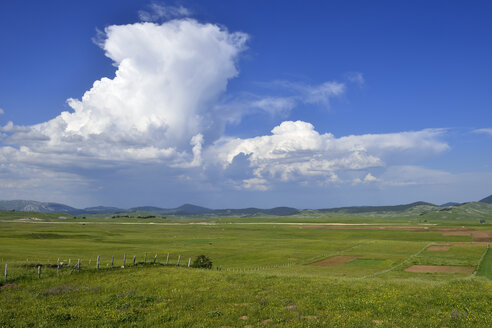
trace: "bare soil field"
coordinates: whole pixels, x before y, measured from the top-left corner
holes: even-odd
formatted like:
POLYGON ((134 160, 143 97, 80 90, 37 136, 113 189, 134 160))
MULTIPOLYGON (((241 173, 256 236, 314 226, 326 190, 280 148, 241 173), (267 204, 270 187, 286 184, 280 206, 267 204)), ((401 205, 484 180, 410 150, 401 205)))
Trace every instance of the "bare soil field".
POLYGON ((404 270, 404 271, 408 272, 421 273, 460 273, 469 274, 473 273, 473 272, 475 268, 473 267, 449 266, 442 266, 422 265, 414 265, 410 267, 404 270))
POLYGON ((308 265, 313 266, 325 266, 323 267, 330 266, 334 266, 341 265, 354 260, 358 258, 357 257, 351 256, 334 256, 308 265))
POLYGON ((470 232, 464 231, 444 231, 446 232, 441 232, 443 236, 469 236, 473 233, 470 232))
POLYGON ((445 246, 439 245, 437 246, 431 246, 427 248, 427 251, 450 251, 448 250, 452 247, 450 246, 445 246))
POLYGON ((474 241, 480 241, 478 242, 488 241, 492 241, 492 231, 475 231, 472 233, 474 241))

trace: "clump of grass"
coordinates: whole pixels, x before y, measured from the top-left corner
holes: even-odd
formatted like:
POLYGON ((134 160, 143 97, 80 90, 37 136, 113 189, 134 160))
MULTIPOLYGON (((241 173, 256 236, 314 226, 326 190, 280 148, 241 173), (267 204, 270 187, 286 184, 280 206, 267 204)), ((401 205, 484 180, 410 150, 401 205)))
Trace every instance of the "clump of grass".
POLYGON ((191 266, 194 268, 200 268, 211 269, 213 265, 213 262, 207 256, 203 255, 199 255, 194 261, 191 266))

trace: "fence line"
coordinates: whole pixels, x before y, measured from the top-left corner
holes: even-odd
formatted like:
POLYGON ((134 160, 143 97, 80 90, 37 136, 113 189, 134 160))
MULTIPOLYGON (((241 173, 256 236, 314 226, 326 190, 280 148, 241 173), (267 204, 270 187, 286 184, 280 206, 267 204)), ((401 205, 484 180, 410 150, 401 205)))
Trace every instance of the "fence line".
MULTIPOLYGON (((49 270, 44 271, 43 267, 56 269, 56 276, 60 276, 64 269, 68 268, 69 272, 68 275, 72 275, 76 271, 80 274, 82 267, 83 258, 79 258, 73 267, 72 264, 71 257, 68 258, 68 263, 62 259, 58 258, 55 265, 48 259, 44 264, 39 260, 32 265, 26 264, 27 269, 34 267, 37 271, 37 279, 41 279, 44 276, 49 276, 49 270)), ((136 267, 140 265, 155 264, 166 266, 174 265, 175 266, 192 268, 191 256, 187 263, 180 264, 181 260, 181 254, 178 255, 176 264, 170 264, 170 253, 167 253, 166 263, 158 262, 158 254, 155 254, 153 261, 147 263, 147 252, 145 252, 143 262, 136 262, 136 255, 133 256, 133 266, 136 267)), ((9 266, 5 262, 4 273, 4 282, 6 283, 10 277, 11 281, 16 279, 12 273, 12 268, 16 268, 18 266, 9 266), (9 268, 11 272, 9 276, 9 268)), ((92 270, 99 271, 103 259, 99 254, 96 258, 96 263, 92 270)), ((110 262, 106 264, 107 267, 114 268, 119 267, 115 262, 115 257, 113 254, 110 258, 110 262)), ((86 265, 84 270, 91 270, 92 259, 90 258, 85 261, 86 265)), ((126 252, 123 255, 123 262, 122 269, 126 268, 126 252)), ((25 259, 27 263, 30 263, 29 259, 25 259)), ((216 270, 220 270, 218 266, 216 270)), ((23 268, 23 265, 19 266, 23 268)))
POLYGON ((385 270, 361 277, 360 279, 366 279, 364 278, 374 277, 382 274, 387 273, 403 265, 408 262, 415 257, 419 256, 422 252, 423 252, 429 247, 433 245, 436 245, 436 243, 432 242, 427 244, 424 247, 416 253, 411 255, 403 261, 397 265, 385 270))

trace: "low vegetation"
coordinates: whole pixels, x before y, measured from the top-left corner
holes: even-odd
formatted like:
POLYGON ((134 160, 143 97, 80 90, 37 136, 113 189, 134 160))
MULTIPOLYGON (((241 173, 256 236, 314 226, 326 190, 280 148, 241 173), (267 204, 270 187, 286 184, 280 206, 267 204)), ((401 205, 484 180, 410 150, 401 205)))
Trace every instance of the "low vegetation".
POLYGON ((488 224, 436 220, 430 224, 418 221, 418 216, 381 223, 379 219, 353 216, 343 222, 357 225, 333 225, 334 216, 311 218, 222 218, 208 221, 171 219, 164 222, 145 219, 129 222, 124 218, 59 219, 57 215, 44 217, 40 214, 28 215, 41 220, 18 221, 26 217, 16 212, 9 219, 6 213, 0 223, 0 269, 8 263, 8 280, 0 284, 0 327, 49 327, 62 326, 85 327, 103 326, 216 327, 397 327, 492 327, 492 255, 487 246, 492 230, 488 224), (82 270, 73 269, 79 258, 82 270), (99 270, 95 266, 99 255, 99 270), (406 270, 413 266, 420 270, 406 270))

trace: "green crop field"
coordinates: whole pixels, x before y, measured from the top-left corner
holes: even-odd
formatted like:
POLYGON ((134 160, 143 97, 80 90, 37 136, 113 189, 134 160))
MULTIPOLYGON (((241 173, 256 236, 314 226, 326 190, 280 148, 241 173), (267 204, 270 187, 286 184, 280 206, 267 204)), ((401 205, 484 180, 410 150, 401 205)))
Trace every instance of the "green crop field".
POLYGON ((2 274, 6 263, 8 270, 7 281, 0 284, 0 327, 54 327, 58 326, 89 327, 99 326, 110 327, 156 326, 163 327, 492 327, 492 255, 484 238, 492 229, 490 225, 476 222, 437 221, 424 224, 417 219, 366 218, 360 215, 346 218, 331 216, 311 218, 278 218, 162 219, 144 220, 89 218, 85 219, 36 214, 37 220, 25 220, 26 214, 2 212, 0 223, 0 266, 2 274), (203 253, 213 261, 213 270, 187 268, 188 261, 203 253), (80 272, 73 266, 81 259, 80 272), (333 225, 335 221, 354 225, 333 225), (95 268, 98 255, 100 259, 99 270, 95 268), (64 264, 57 270, 59 261, 64 264))

